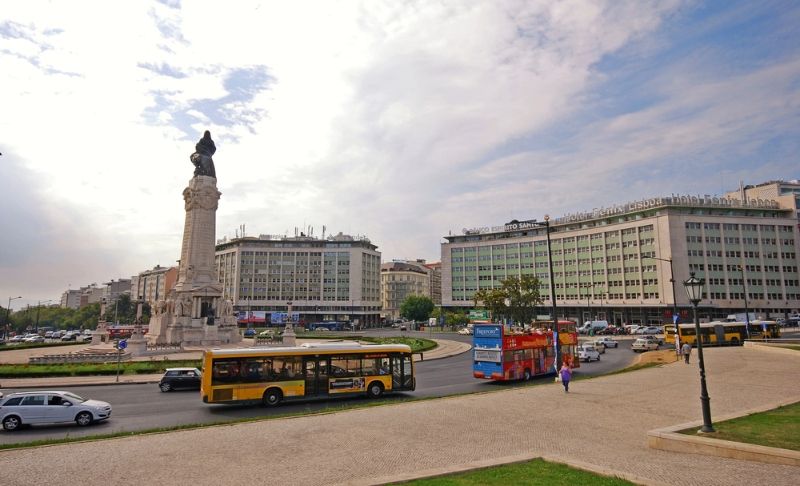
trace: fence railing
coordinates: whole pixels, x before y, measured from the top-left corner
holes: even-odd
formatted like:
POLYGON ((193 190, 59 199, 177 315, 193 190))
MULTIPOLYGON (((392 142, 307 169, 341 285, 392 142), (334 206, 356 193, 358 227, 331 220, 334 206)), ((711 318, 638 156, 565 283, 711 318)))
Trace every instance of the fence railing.
POLYGON ((171 351, 182 350, 182 343, 178 342, 179 343, 171 343, 149 344, 146 345, 146 351, 171 351))

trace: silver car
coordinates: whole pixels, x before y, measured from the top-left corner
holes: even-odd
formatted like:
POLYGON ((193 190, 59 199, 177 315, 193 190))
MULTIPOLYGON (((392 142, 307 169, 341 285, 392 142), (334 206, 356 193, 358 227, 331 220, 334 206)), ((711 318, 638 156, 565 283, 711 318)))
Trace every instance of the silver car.
POLYGON ((5 430, 12 431, 19 429, 23 425, 30 425, 48 423, 76 422, 80 426, 86 426, 92 423, 108 419, 111 414, 112 408, 110 404, 102 401, 85 399, 71 392, 59 391, 36 391, 10 394, 0 400, 0 420, 5 430))

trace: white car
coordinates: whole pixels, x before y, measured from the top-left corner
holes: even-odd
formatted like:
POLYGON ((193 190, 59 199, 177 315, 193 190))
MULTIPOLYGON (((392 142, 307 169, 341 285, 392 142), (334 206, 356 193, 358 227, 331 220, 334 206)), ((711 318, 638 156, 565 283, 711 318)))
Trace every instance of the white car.
POLYGON ((40 343, 45 341, 45 338, 41 336, 37 335, 35 335, 24 338, 23 342, 26 343, 40 343))
POLYGON ((578 353, 578 359, 587 362, 593 360, 600 361, 600 354, 593 344, 585 343, 579 348, 578 353))
POLYGON ((458 330, 458 334, 463 335, 472 335, 472 330, 468 328, 463 328, 458 330))
POLYGON ((605 348, 614 347, 612 348, 617 348, 619 344, 620 343, 612 338, 603 336, 594 341, 597 343, 602 343, 605 348))
POLYGON ((106 402, 94 400, 88 400, 70 392, 60 391, 35 391, 9 394, 0 401, 0 421, 6 431, 16 431, 23 425, 33 424, 74 422, 81 426, 86 426, 92 423, 108 419, 111 415, 112 407, 106 402))
POLYGON ((600 354, 604 354, 606 349, 605 345, 603 341, 598 339, 599 340, 589 341, 589 344, 593 344, 600 354))
POLYGON ((632 344, 631 349, 635 352, 657 350, 659 345, 656 341, 648 339, 637 338, 632 344))

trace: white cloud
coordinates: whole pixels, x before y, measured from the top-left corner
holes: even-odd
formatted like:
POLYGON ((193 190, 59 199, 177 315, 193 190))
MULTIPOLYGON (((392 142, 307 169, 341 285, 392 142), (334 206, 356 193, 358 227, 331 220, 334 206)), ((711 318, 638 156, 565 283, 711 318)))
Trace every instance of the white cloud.
MULTIPOLYGON (((52 243, 92 271, 65 265, 48 283, 46 299, 71 284, 121 277, 178 257, 183 220, 181 191, 193 172, 188 158, 203 130, 210 129, 218 147, 215 159, 222 198, 218 215, 219 237, 246 223, 249 233, 283 233, 303 224, 370 236, 388 259, 400 257, 438 259, 440 237, 451 229, 595 206, 629 197, 618 188, 621 174, 634 171, 639 179, 629 187, 637 193, 662 190, 665 161, 678 156, 696 160, 704 151, 729 156, 732 148, 759 154, 763 136, 795 134, 797 106, 797 67, 791 58, 722 77, 703 55, 661 66, 648 60, 672 45, 660 28, 685 10, 682 2, 355 2, 281 3, 249 2, 115 3, 98 1, 47 3, 21 1, 4 3, 6 23, 0 22, 0 90, 2 153, 11 153, 23 171, 33 171, 42 197, 33 201, 50 228, 59 228, 50 208, 66 207, 84 220, 76 234, 69 232, 52 243), (631 72, 597 66, 622 51, 656 73, 641 90, 649 102, 626 113, 607 115, 605 98, 597 89, 620 82, 631 72), (90 265, 82 247, 109 253, 116 265, 90 265)), ((1 224, 20 222, 4 215, 1 224)), ((675 186, 693 182, 675 177, 675 186)))

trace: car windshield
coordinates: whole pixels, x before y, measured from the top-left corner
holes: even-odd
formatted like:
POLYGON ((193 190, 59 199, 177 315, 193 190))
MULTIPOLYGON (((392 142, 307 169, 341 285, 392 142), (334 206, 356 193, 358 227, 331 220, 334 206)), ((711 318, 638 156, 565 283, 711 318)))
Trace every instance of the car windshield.
POLYGON ((87 401, 87 400, 77 395, 72 393, 67 392, 63 394, 65 398, 69 398, 75 401, 76 402, 81 403, 87 401))

